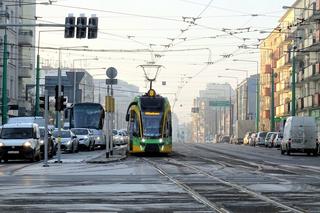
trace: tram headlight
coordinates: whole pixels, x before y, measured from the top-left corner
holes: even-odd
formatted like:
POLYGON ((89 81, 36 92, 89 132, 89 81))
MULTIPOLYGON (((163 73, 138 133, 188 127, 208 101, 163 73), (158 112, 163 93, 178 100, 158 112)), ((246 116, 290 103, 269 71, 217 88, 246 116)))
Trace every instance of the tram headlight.
POLYGON ((142 143, 145 143, 146 139, 145 141, 145 138, 142 138, 142 143))
POLYGON ((159 140, 159 143, 163 143, 163 139, 161 137, 159 140))

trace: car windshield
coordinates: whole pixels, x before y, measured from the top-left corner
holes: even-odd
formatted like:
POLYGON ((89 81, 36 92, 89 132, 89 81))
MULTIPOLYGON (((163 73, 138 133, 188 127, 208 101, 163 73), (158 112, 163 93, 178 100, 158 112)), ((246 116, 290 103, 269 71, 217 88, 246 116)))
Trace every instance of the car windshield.
MULTIPOLYGON (((61 138, 70 138, 71 136, 70 132, 68 131, 61 131, 61 138)), ((53 134, 53 135, 56 139, 58 136, 58 131, 54 131, 53 134)))
POLYGON ((72 132, 76 134, 77 135, 88 135, 89 133, 87 129, 72 129, 72 132))
POLYGON ((259 132, 259 137, 265 138, 267 134, 267 132, 261 132, 260 134, 259 132))
POLYGON ((43 138, 44 138, 45 133, 45 129, 41 128, 40 129, 40 137, 43 138))
POLYGON ((112 131, 113 135, 117 135, 118 134, 117 130, 114 130, 112 131))
POLYGON ((1 138, 4 139, 24 139, 33 138, 33 129, 31 128, 3 128, 1 132, 1 138))

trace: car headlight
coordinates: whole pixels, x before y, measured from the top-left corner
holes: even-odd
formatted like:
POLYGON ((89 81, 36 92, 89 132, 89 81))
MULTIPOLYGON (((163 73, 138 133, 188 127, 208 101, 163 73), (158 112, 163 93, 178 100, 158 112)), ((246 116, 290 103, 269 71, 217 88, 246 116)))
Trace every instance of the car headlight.
POLYGON ((97 140, 100 140, 100 136, 99 137, 98 135, 97 140))
POLYGON ((22 145, 25 147, 31 147, 32 145, 33 144, 29 141, 26 142, 22 145))
POLYGON ((88 136, 85 136, 82 138, 87 139, 88 139, 88 136))
POLYGON ((0 147, 4 147, 6 145, 2 142, 0 142, 0 147))
POLYGON ((71 143, 71 141, 67 141, 67 145, 70 145, 71 143))
POLYGON ((44 144, 44 140, 40 140, 40 144, 43 145, 44 144))
POLYGON ((159 140, 159 143, 163 143, 163 139, 161 137, 159 140))
POLYGON ((146 141, 145 138, 142 138, 142 142, 144 143, 146 141))

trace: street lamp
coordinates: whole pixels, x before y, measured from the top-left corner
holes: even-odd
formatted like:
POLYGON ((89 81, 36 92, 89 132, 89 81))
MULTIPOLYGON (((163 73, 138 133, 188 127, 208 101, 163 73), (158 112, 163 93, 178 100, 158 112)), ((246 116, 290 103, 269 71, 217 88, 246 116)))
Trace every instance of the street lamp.
POLYGON ((41 33, 44 32, 61 32, 64 30, 41 30, 43 31, 38 31, 38 45, 37 50, 36 73, 36 91, 35 108, 35 116, 39 116, 40 108, 39 102, 40 86, 40 41, 41 33))
POLYGON ((234 71, 245 72, 246 74, 246 78, 248 78, 248 74, 249 70, 237 69, 227 68, 224 70, 229 71, 234 71))
POLYGON ((74 75, 73 90, 73 104, 77 103, 76 102, 76 72, 75 68, 74 64, 75 66, 75 61, 90 60, 98 60, 98 59, 96 56, 95 58, 91 58, 85 59, 86 58, 73 59, 73 71, 74 75))
POLYGON ((259 92, 260 88, 259 81, 259 61, 251 60, 237 59, 233 59, 233 61, 240 62, 256 63, 257 82, 256 85, 256 131, 259 131, 259 124, 260 108, 260 101, 259 92))
MULTIPOLYGON (((61 83, 61 50, 66 50, 74 48, 88 48, 88 46, 74 46, 70 47, 60 47, 58 48, 59 52, 58 57, 59 57, 58 62, 59 60, 58 75, 58 96, 60 97, 62 96, 61 91, 62 86, 61 83)), ((58 158, 56 162, 58 163, 62 163, 61 158, 61 113, 60 111, 56 111, 57 124, 58 128, 58 158)))
MULTIPOLYGON (((230 113, 229 111, 230 115, 230 120, 229 124, 230 126, 229 125, 230 130, 229 131, 231 137, 232 131, 232 107, 231 92, 231 84, 230 86, 229 97, 230 113)), ((238 77, 228 76, 220 76, 222 75, 218 76, 218 78, 225 78, 236 79, 237 85, 238 87, 238 77)), ((238 108, 238 104, 237 102, 237 106, 238 108)))

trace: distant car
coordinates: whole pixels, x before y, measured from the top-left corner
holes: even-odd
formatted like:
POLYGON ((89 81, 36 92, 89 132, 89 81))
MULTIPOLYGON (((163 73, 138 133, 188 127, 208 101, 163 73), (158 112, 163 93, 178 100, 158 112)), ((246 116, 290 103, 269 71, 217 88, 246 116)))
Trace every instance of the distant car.
POLYGON ((11 124, 7 124, 3 125, 0 137, 0 158, 6 162, 10 159, 28 159, 33 162, 33 161, 41 159, 40 146, 40 132, 38 124, 32 123, 13 123, 11 124))
POLYGON ((256 141, 257 133, 253 133, 250 135, 249 142, 250 147, 251 146, 255 146, 256 145, 256 141))
POLYGON ((95 143, 93 135, 91 131, 92 130, 90 130, 86 128, 74 128, 70 130, 78 137, 80 147, 82 147, 89 151, 93 151, 95 146, 95 143))
POLYGON ((229 143, 230 141, 230 136, 222 136, 220 140, 220 143, 229 143))
POLYGON ((276 134, 274 138, 273 143, 274 147, 280 147, 282 139, 283 139, 283 133, 279 132, 277 133, 276 134))
MULTIPOLYGON (((69 153, 78 152, 79 150, 79 142, 77 136, 70 130, 61 130, 61 150, 64 151, 71 152, 69 153)), ((58 141, 58 130, 56 130, 53 132, 53 136, 57 139, 55 140, 58 141)))
MULTIPOLYGON (((52 158, 54 154, 55 156, 56 151, 56 147, 51 133, 52 132, 48 131, 48 157, 51 158, 52 158)), ((39 128, 40 132, 40 148, 42 157, 44 157, 45 144, 44 143, 45 129, 46 128, 43 127, 39 128)))
POLYGON ((267 134, 267 132, 263 131, 261 131, 256 134, 255 143, 257 145, 265 145, 265 138, 267 134))
POLYGON ((249 140, 252 133, 251 132, 247 132, 244 137, 243 140, 243 144, 248 145, 249 144, 249 140))
POLYGON ((125 145, 123 144, 127 143, 127 135, 125 131, 121 130, 115 130, 111 131, 113 132, 113 144, 114 146, 125 145))
POLYGON ((269 148, 273 147, 273 142, 275 135, 276 137, 277 132, 268 132, 265 138, 265 143, 263 144, 267 147, 271 147, 269 148))
POLYGON ((105 149, 106 147, 106 136, 105 136, 103 131, 95 129, 90 129, 91 133, 92 132, 94 139, 95 143, 95 147, 100 147, 101 149, 105 149))

